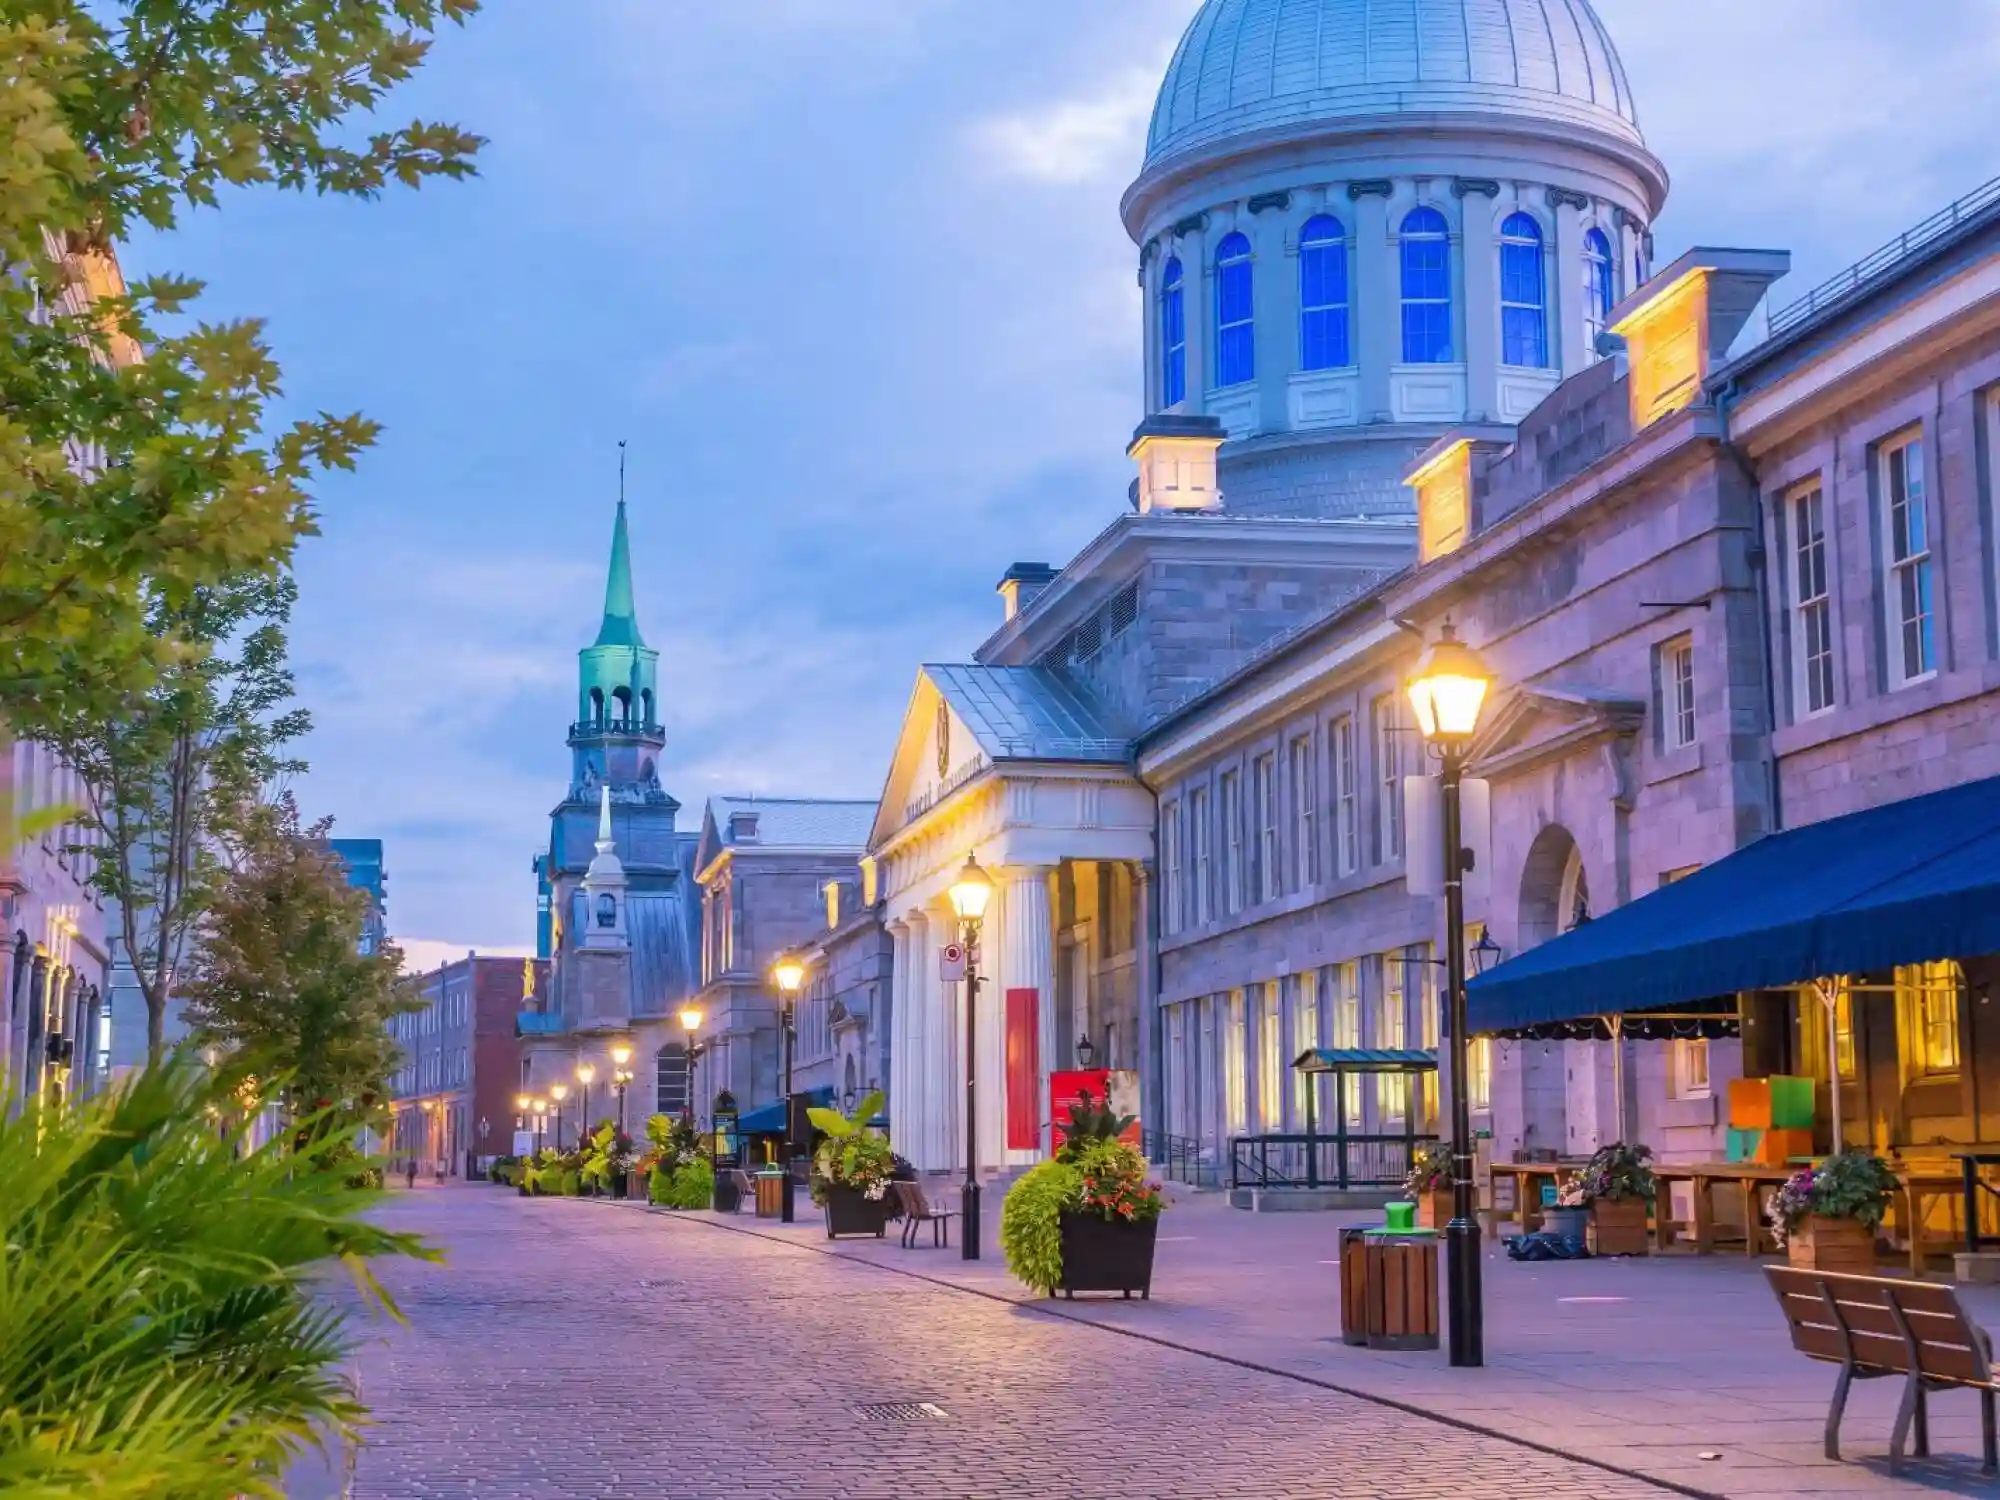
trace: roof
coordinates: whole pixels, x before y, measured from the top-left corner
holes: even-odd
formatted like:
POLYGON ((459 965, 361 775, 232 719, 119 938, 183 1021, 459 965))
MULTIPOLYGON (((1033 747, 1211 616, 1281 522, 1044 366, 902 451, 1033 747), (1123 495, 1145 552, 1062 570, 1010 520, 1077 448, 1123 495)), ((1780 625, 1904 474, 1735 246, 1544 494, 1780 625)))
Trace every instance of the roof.
POLYGON ((644 642, 637 625, 625 503, 621 497, 617 507, 607 579, 603 619, 594 645, 609 646, 644 647, 644 642))
POLYGON ((1131 757, 1132 737, 1109 710, 1062 674, 1045 667, 959 664, 928 664, 921 668, 990 760, 1066 761, 1126 765, 1131 757))
POLYGON ((1410 1049, 1351 1049, 1315 1048, 1303 1052, 1292 1064, 1295 1070, 1311 1074, 1332 1073, 1406 1074, 1437 1071, 1438 1055, 1434 1050, 1410 1049))
POLYGON ((716 840, 721 849, 737 847, 864 850, 877 807, 875 800, 776 798, 743 795, 710 797, 705 817, 714 827, 716 840), (755 814, 754 838, 735 821, 735 814, 755 814))
POLYGON ((1500 1032, 1595 1015, 1661 1010, 1687 1002, 1845 975, 1880 973, 1899 965, 2000 952, 2000 778, 1989 778, 1771 835, 1715 863, 1506 962, 1468 985, 1471 1031, 1500 1032))
POLYGON ((1145 167, 1184 151, 1274 127, 1403 113, 1518 116, 1560 126, 1586 127, 1644 149, 1631 89, 1611 39, 1587 0, 1207 0, 1187 28, 1160 89, 1148 137, 1145 167))

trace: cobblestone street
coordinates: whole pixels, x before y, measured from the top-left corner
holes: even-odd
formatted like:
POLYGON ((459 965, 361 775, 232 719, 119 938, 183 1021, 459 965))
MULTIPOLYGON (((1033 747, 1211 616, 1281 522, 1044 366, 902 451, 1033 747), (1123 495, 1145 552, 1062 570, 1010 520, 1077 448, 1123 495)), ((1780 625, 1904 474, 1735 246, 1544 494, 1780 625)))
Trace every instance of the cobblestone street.
POLYGON ((420 1230, 448 1251, 446 1267, 395 1266, 387 1278, 410 1324, 372 1332, 357 1367, 378 1422, 355 1470, 356 1500, 479 1496, 502 1500, 708 1500, 1019 1497, 1077 1500, 1173 1496, 1201 1500, 1540 1497, 1640 1500, 1669 1490, 1294 1381, 704 1223, 607 1205, 522 1198, 495 1190, 447 1189, 395 1195, 384 1214, 396 1227, 420 1230), (945 1414, 879 1421, 856 1408, 880 1402, 931 1403, 945 1414))

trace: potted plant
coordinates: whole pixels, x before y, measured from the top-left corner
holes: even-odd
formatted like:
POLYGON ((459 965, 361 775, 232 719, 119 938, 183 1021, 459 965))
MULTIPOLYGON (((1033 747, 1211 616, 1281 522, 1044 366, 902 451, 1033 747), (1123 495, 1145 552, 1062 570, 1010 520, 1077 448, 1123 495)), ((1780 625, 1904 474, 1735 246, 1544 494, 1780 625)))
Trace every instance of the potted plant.
POLYGON ((1411 1168, 1405 1179, 1405 1195, 1417 1204, 1417 1223, 1421 1227, 1442 1231, 1453 1217, 1452 1165, 1449 1147, 1441 1142, 1418 1144, 1413 1151, 1411 1168))
POLYGON ((702 1150, 701 1138, 691 1118, 685 1115, 677 1119, 656 1113, 646 1121, 647 1149, 638 1158, 634 1169, 645 1177, 647 1201, 654 1206, 673 1209, 707 1208, 712 1201, 714 1184, 712 1166, 702 1150))
POLYGON ((1621 1142, 1603 1147, 1594 1154, 1580 1176, 1590 1213, 1591 1248, 1598 1255, 1646 1255, 1649 1251, 1648 1213, 1655 1196, 1655 1180, 1649 1164, 1653 1152, 1646 1145, 1627 1145, 1621 1142))
POLYGON ((813 1200, 823 1208, 828 1239, 859 1235, 884 1236, 889 1215, 887 1198, 896 1164, 886 1136, 867 1125, 883 1107, 884 1095, 878 1089, 863 1099, 851 1118, 834 1109, 814 1107, 807 1112, 812 1125, 827 1137, 814 1153, 810 1183, 813 1200))
POLYGON ((1106 1291, 1149 1298, 1159 1215, 1166 1205, 1158 1184, 1146 1181, 1147 1163, 1138 1150, 1119 1139, 1132 1120, 1099 1107, 1084 1093, 1072 1110, 1064 1143, 1054 1158, 1037 1165, 1016 1182, 1002 1205, 1000 1239, 1010 1270, 1027 1285, 1046 1294, 1106 1291))
POLYGON ((1875 1236, 1901 1183, 1883 1159, 1867 1152, 1843 1152, 1801 1170, 1783 1184, 1772 1201, 1773 1236, 1785 1247, 1791 1265, 1805 1269, 1870 1275, 1875 1269, 1875 1236))
POLYGON ((1560 1183, 1555 1204, 1542 1210, 1542 1232, 1581 1242, 1585 1240, 1590 1216, 1590 1201, 1580 1175, 1573 1175, 1560 1183))

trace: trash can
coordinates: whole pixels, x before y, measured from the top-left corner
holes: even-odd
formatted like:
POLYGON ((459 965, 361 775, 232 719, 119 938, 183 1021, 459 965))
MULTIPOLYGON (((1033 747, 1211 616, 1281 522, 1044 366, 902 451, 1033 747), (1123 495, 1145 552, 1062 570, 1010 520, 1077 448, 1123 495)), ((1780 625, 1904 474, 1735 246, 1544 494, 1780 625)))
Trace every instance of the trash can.
POLYGON ((740 1172, 735 1168, 722 1167, 715 1172, 712 1203, 714 1211, 720 1213, 734 1213, 739 1211, 741 1194, 740 1183, 740 1172))
POLYGON ((1367 1343, 1365 1236, 1366 1227, 1344 1226, 1339 1233, 1339 1265, 1342 1342, 1349 1345, 1364 1347, 1367 1343))
POLYGON ((1365 1344, 1368 1348, 1391 1350, 1436 1350, 1439 1346, 1438 1268, 1437 1237, 1434 1231, 1371 1229, 1363 1231, 1365 1344))
POLYGON ((760 1219, 773 1219, 781 1216, 784 1181, 784 1172, 774 1165, 762 1168, 755 1175, 755 1216, 760 1219))

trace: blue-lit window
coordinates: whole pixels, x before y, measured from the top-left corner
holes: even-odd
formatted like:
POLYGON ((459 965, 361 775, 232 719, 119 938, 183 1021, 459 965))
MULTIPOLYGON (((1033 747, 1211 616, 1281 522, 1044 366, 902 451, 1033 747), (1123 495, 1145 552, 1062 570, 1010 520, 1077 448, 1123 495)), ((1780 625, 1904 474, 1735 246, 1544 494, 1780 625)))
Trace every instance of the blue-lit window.
POLYGON ((1584 265, 1584 297, 1586 354, 1590 359, 1596 359, 1598 339, 1606 330, 1610 313, 1616 301, 1614 272, 1615 262, 1608 237, 1600 230, 1594 228, 1586 232, 1583 243, 1584 265))
POLYGON ((1253 311, 1253 283, 1250 242, 1244 234, 1235 231, 1221 241, 1216 250, 1216 307, 1217 349, 1215 385, 1219 388, 1246 383, 1255 378, 1253 311))
POLYGON ((1160 403, 1163 408, 1171 407, 1184 400, 1186 384, 1186 338, 1183 271, 1179 258, 1173 257, 1167 261, 1162 273, 1159 294, 1159 328, 1161 351, 1161 380, 1160 403))
POLYGON ((1301 324, 1301 367, 1306 370, 1345 368, 1350 365, 1348 270, 1343 227, 1337 218, 1321 214, 1308 221, 1301 230, 1299 251, 1301 324))
POLYGON ((1449 232, 1445 218, 1437 210, 1425 207, 1414 210, 1403 220, 1401 231, 1402 338, 1403 362, 1413 364, 1438 364, 1455 362, 1449 232))
POLYGON ((1501 234, 1500 263, 1502 322, 1502 361, 1504 365, 1532 368, 1547 368, 1548 350, 1543 242, 1540 227, 1530 215, 1516 212, 1504 221, 1501 234))

